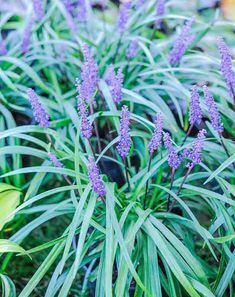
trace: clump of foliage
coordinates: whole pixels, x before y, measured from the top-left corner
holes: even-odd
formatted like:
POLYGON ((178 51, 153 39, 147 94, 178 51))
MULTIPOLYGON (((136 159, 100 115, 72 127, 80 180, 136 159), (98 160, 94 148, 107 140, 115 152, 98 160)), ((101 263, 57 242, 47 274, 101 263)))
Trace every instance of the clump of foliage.
POLYGON ((28 4, 24 17, 10 11, 1 21, 2 34, 11 28, 6 37, 1 39, 0 74, 1 78, 0 105, 0 160, 1 182, 0 186, 1 274, 3 296, 99 296, 234 296, 235 251, 234 190, 235 145, 234 138, 235 76, 230 48, 234 24, 225 22, 214 8, 198 15, 195 7, 187 6, 188 1, 127 1, 118 7, 109 1, 46 1, 34 0, 28 4), (187 8, 187 15, 182 15, 182 4, 187 8))

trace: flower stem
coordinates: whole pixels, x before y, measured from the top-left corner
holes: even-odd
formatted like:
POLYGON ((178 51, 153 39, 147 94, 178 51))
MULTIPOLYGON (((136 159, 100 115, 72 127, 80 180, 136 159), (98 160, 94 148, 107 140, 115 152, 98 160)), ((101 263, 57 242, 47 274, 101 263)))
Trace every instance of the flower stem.
MULTIPOLYGON (((185 182, 193 167, 194 166, 190 166, 187 171, 178 190, 176 195, 178 196, 180 193, 185 182)), ((174 200, 171 205, 169 209, 169 212, 171 212, 175 205, 176 201, 177 200, 174 200)))
POLYGON ((114 56, 113 57, 112 62, 114 65, 116 60, 117 54, 118 54, 122 39, 122 35, 121 35, 118 42, 114 56))
MULTIPOLYGON (((98 127, 96 122, 94 119, 94 123, 95 133, 97 138, 98 144, 98 150, 100 154, 102 150, 101 145, 99 134, 98 127)), ((92 103, 90 105, 90 113, 93 114, 94 114, 94 111, 92 103)))
POLYGON ((128 191, 130 191, 130 183, 128 174, 127 161, 125 157, 124 156, 123 160, 125 168, 126 179, 128 186, 128 191))
MULTIPOLYGON (((144 204, 143 202, 144 205, 144 209, 146 209, 146 201, 148 190, 149 182, 149 178, 146 183, 145 193, 144 200, 144 204)), ((147 175, 149 173, 151 165, 152 159, 152 154, 150 154, 149 163, 148 164, 147 175)))
POLYGON ((191 124, 185 136, 185 138, 184 138, 182 143, 181 146, 183 146, 185 142, 192 130, 193 126, 193 124, 191 124))
MULTIPOLYGON (((175 170, 173 167, 171 173, 171 177, 170 192, 172 190, 174 179, 175 174, 175 170)), ((167 200, 167 212, 169 210, 170 206, 170 195, 169 193, 167 200)))

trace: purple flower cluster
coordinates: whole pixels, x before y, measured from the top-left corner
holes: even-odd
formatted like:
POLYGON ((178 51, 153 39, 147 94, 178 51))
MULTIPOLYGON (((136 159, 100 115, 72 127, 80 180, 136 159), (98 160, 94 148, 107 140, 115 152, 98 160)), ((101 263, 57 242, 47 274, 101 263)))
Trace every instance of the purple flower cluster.
POLYGON ((170 135, 169 133, 165 133, 164 138, 164 144, 167 150, 168 154, 168 163, 170 167, 174 170, 176 170, 179 166, 181 162, 180 163, 180 158, 179 158, 177 153, 174 149, 171 140, 170 135))
POLYGON ((221 133, 223 132, 223 124, 222 126, 220 115, 216 104, 212 95, 209 91, 208 87, 206 86, 203 87, 204 91, 204 95, 206 104, 208 108, 209 113, 211 120, 212 127, 213 127, 216 132, 221 133))
POLYGON ((106 194, 105 186, 103 182, 100 177, 99 172, 99 170, 94 160, 91 156, 89 156, 88 169, 89 180, 90 180, 92 187, 93 191, 100 197, 104 197, 106 194))
POLYGON ((227 84, 227 86, 229 90, 231 96, 233 96, 235 84, 235 76, 232 69, 232 62, 231 55, 227 46, 222 38, 219 38, 217 42, 221 58, 221 71, 227 84))
POLYGON ((30 44, 30 40, 32 32, 33 22, 34 24, 33 18, 31 18, 28 22, 26 26, 24 31, 23 36, 21 47, 21 50, 22 54, 28 53, 27 52, 30 44))
POLYGON ((32 0, 33 4, 34 11, 36 18, 38 21, 42 21, 42 20, 44 17, 44 12, 43 7, 42 0, 32 0))
POLYGON ((199 96, 197 87, 196 86, 192 89, 191 93, 190 102, 190 108, 189 121, 191 125, 197 124, 198 125, 201 123, 202 119, 202 111, 200 107, 200 98, 199 96))
POLYGON ((86 22, 87 20, 87 14, 86 1, 84 0, 78 0, 78 20, 81 22, 86 22))
POLYGON ((161 113, 158 113, 154 122, 155 124, 155 129, 152 137, 148 145, 148 148, 151 155, 153 154, 156 149, 157 151, 157 147, 158 148, 161 142, 161 140, 163 129, 163 118, 161 113))
POLYGON ((92 127, 90 121, 88 117, 89 115, 87 107, 86 102, 84 95, 84 90, 83 86, 81 86, 80 82, 77 78, 76 83, 76 84, 78 95, 78 108, 80 116, 81 122, 81 133, 84 138, 89 139, 92 135, 92 127))
POLYGON ((139 46, 138 41, 139 40, 135 39, 133 40, 132 40, 127 50, 127 58, 130 59, 134 58, 136 56, 138 49, 139 46))
POLYGON ((157 18, 155 22, 155 28, 158 29, 161 27, 162 20, 161 18, 165 11, 165 0, 158 0, 158 2, 156 8, 156 18, 157 18))
POLYGON ((194 143, 192 150, 187 152, 187 157, 192 161, 186 166, 189 168, 193 168, 195 165, 200 163, 201 161, 201 153, 205 138, 206 132, 207 131, 203 129, 201 130, 200 130, 197 136, 197 138, 194 143))
POLYGON ((108 71, 107 70, 106 81, 107 85, 110 87, 110 91, 112 96, 112 98, 115 103, 119 103, 120 102, 122 98, 122 94, 123 78, 124 78, 121 69, 119 69, 116 75, 114 69, 113 65, 110 65, 108 71))
POLYGON ((82 66, 81 79, 82 77, 82 85, 84 98, 88 103, 92 98, 94 94, 95 90, 95 89, 99 80, 98 75, 98 66, 95 62, 91 53, 91 51, 89 47, 85 44, 83 46, 83 52, 85 61, 84 62, 82 66))
POLYGON ((193 23, 195 20, 195 18, 193 17, 189 18, 182 29, 180 34, 175 42, 172 50, 169 57, 169 63, 172 65, 174 65, 180 62, 181 59, 191 42, 193 41, 194 37, 195 36, 190 35, 190 31, 193 23))
POLYGON ((63 168, 64 166, 53 153, 49 152, 48 155, 48 156, 55 167, 59 168, 63 168))
POLYGON ((45 128, 49 127, 49 117, 48 115, 42 106, 37 95, 33 89, 28 89, 27 94, 32 107, 35 119, 40 125, 41 126, 45 128))
POLYGON ((118 22, 118 27, 120 34, 123 34, 126 28, 126 25, 128 21, 131 8, 132 4, 131 1, 129 1, 121 5, 119 13, 118 22))
POLYGON ((72 15, 73 11, 73 5, 72 0, 63 0, 63 3, 67 11, 72 15))
POLYGON ((130 127, 129 129, 130 118, 130 114, 128 110, 127 106, 123 106, 122 109, 121 114, 120 129, 119 142, 117 146, 117 149, 122 158, 126 158, 129 152, 131 146, 130 127))
POLYGON ((7 50, 5 46, 4 42, 0 37, 0 55, 4 55, 3 56, 7 54, 7 50))

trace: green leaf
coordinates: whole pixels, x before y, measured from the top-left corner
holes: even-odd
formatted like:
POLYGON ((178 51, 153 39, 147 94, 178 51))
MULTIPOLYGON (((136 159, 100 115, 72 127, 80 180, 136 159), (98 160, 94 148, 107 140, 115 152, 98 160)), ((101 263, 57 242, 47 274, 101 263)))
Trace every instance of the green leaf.
POLYGON ((6 253, 10 252, 15 253, 20 253, 25 252, 25 250, 17 244, 9 240, 4 239, 0 239, 0 253, 6 253))

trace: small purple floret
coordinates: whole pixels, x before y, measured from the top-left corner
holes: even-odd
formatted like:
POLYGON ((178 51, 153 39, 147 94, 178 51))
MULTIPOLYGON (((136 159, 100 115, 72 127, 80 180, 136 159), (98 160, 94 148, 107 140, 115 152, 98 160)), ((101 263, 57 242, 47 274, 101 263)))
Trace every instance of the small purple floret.
POLYGON ((194 143, 192 150, 187 152, 187 156, 191 161, 187 166, 188 168, 192 168, 193 167, 201 162, 201 153, 203 145, 205 140, 206 130, 202 129, 203 130, 200 130, 197 136, 197 138, 194 143))
POLYGON ((176 170, 179 166, 181 162, 180 163, 180 158, 179 158, 177 153, 174 149, 171 140, 170 135, 167 131, 164 136, 164 144, 167 150, 168 156, 168 163, 170 167, 174 170, 176 170))
POLYGON ((192 89, 191 93, 190 102, 190 108, 189 121, 191 125, 197 124, 198 125, 201 123, 202 119, 202 111, 200 105, 200 98, 199 96, 197 87, 196 86, 192 89))
POLYGON ((130 12, 132 4, 131 1, 129 1, 121 5, 119 13, 118 22, 118 27, 120 34, 123 34, 125 31, 127 22, 128 22, 130 12))
POLYGON ((227 84, 228 89, 231 96, 233 96, 233 95, 235 91, 235 76, 232 67, 232 60, 230 52, 223 39, 221 38, 219 38, 217 42, 218 47, 219 49, 221 60, 221 71, 225 80, 227 84))
POLYGON ((169 57, 169 63, 172 65, 174 65, 180 62, 181 59, 191 42, 192 42, 194 38, 195 37, 191 35, 190 32, 192 25, 196 18, 192 17, 189 19, 188 19, 182 29, 180 34, 175 42, 172 50, 169 57))
POLYGON ((129 152, 131 146, 130 127, 129 129, 130 119, 130 114, 126 105, 122 107, 121 116, 120 127, 119 142, 117 146, 117 149, 122 158, 126 158, 129 152))
POLYGON ((127 58, 130 59, 134 58, 136 56, 138 49, 139 46, 138 41, 139 40, 135 39, 133 40, 132 40, 127 50, 127 58))
POLYGON ((28 89, 27 94, 32 107, 35 119, 39 124, 41 126, 45 128, 49 127, 49 117, 48 115, 42 106, 37 95, 33 89, 28 89))
POLYGON ((204 91, 204 95, 206 104, 208 108, 209 114, 211 121, 212 126, 216 132, 217 131, 218 133, 222 133, 224 129, 223 130, 223 125, 222 125, 220 116, 217 105, 216 104, 212 95, 209 90, 207 86, 205 86, 203 87, 204 91))
POLYGON ((148 145, 148 148, 151 155, 153 154, 155 150, 157 150, 159 146, 161 143, 162 134, 163 130, 163 118, 161 113, 158 113, 154 122, 155 124, 155 129, 152 137, 148 145))
POLYGON ((112 96, 112 98, 115 103, 119 103, 121 101, 122 97, 122 92, 123 80, 124 78, 121 69, 118 70, 117 74, 116 75, 113 66, 114 65, 110 65, 108 71, 107 70, 106 81, 107 84, 110 88, 110 92, 112 96))
POLYGON ((42 20, 44 17, 44 12, 42 2, 42 0, 32 0, 33 4, 34 11, 36 18, 38 21, 42 21, 42 20))
POLYGON ((155 22, 155 28, 158 29, 161 27, 162 19, 163 18, 161 18, 165 11, 165 0, 158 0, 158 2, 156 8, 156 18, 157 18, 155 22))
POLYGON ((106 194, 105 186, 103 182, 100 177, 99 170, 94 160, 91 156, 89 156, 88 165, 88 171, 89 179, 91 183, 93 191, 100 197, 104 197, 106 194))
POLYGON ((30 40, 32 32, 33 23, 34 23, 33 19, 31 18, 27 24, 24 31, 23 36, 21 47, 21 50, 22 54, 26 54, 30 45, 30 40))

